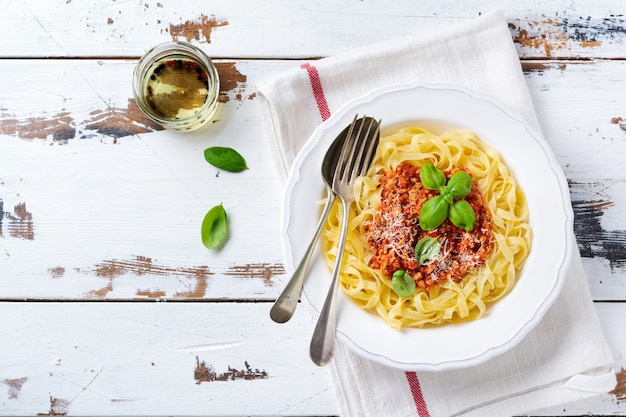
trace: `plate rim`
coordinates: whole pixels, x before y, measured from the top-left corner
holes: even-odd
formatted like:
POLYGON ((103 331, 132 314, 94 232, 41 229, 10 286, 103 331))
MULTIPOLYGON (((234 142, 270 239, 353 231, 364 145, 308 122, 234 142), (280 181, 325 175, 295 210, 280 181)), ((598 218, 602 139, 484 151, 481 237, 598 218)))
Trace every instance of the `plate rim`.
MULTIPOLYGON (((371 352, 356 343, 345 333, 337 329, 337 338, 345 343, 353 353, 383 365, 408 371, 436 371, 463 368, 480 364, 513 348, 541 321, 561 292, 571 264, 575 242, 573 227, 574 216, 566 177, 556 158, 554 152, 542 133, 527 122, 519 113, 512 110, 497 98, 460 85, 445 83, 430 83, 418 81, 406 83, 391 84, 373 89, 344 103, 326 120, 316 127, 294 159, 283 191, 281 232, 287 272, 292 273, 295 265, 289 233, 291 195, 302 174, 300 170, 304 159, 322 139, 323 133, 348 111, 357 105, 367 103, 385 94, 416 89, 423 89, 431 91, 450 91, 463 94, 474 100, 480 100, 494 107, 515 123, 519 124, 540 147, 561 191, 560 196, 564 218, 563 228, 565 233, 564 252, 553 287, 539 305, 531 318, 527 320, 513 336, 499 344, 488 348, 469 358, 445 360, 436 363, 424 362, 404 362, 393 359, 384 354, 371 352)), ((301 298, 315 317, 320 313, 303 291, 301 298)))

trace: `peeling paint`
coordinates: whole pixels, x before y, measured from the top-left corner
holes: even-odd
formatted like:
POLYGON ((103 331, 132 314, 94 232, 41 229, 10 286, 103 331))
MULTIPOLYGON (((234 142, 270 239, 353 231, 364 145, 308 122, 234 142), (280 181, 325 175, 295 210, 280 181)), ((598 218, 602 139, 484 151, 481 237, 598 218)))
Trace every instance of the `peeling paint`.
POLYGON ((169 30, 173 40, 179 40, 180 37, 185 38, 189 43, 193 40, 199 41, 203 41, 207 43, 211 43, 211 34, 214 28, 228 25, 228 21, 224 19, 217 19, 215 15, 208 16, 201 14, 200 18, 195 20, 189 20, 177 25, 170 24, 169 30))
POLYGON ((33 240, 35 237, 35 233, 33 225, 33 216, 26 208, 26 203, 20 203, 14 207, 15 216, 9 216, 9 234, 14 237, 20 237, 24 239, 33 240))
POLYGON ((195 285, 189 287, 188 291, 178 292, 173 297, 180 299, 199 299, 203 298, 206 294, 208 286, 208 278, 209 274, 208 272, 205 274, 196 274, 195 279, 196 277, 195 285))
POLYGON ((228 92, 234 92, 235 99, 241 101, 242 95, 247 86, 247 76, 239 72, 234 62, 216 62, 215 65, 219 75, 220 83, 220 94, 218 100, 223 103, 228 102, 229 100, 228 92))
POLYGON ((20 377, 22 378, 9 379, 5 379, 2 381, 8 388, 8 399, 17 399, 21 392, 23 385, 28 381, 28 377, 20 377))
POLYGON ((109 107, 104 110, 96 110, 90 113, 91 118, 77 123, 71 116, 69 112, 61 112, 48 117, 33 117, 22 120, 6 114, 0 115, 0 134, 5 134, 27 140, 50 140, 59 144, 66 144, 71 140, 76 138, 85 139, 92 137, 98 134, 118 138, 156 131, 164 130, 163 127, 147 118, 139 108, 134 99, 129 99, 126 108, 109 107))
POLYGON ((581 46, 585 48, 592 47, 597 47, 601 46, 602 43, 598 41, 583 41, 582 43, 581 41, 581 46))
POLYGON ((4 224, 3 220, 7 220, 6 229, 11 237, 29 240, 34 240, 35 236, 33 218, 32 214, 26 209, 26 203, 23 202, 16 205, 15 204, 13 213, 3 211, 3 203, 0 199, 0 238, 3 237, 3 230, 4 224))
POLYGON ((204 382, 223 381, 267 379, 269 375, 265 370, 253 369, 251 367, 247 361, 244 362, 245 369, 240 370, 229 366, 227 371, 218 374, 212 365, 207 365, 205 361, 200 361, 198 356, 196 356, 196 367, 194 371, 194 379, 198 385, 204 382))
POLYGON ((108 108, 103 111, 102 110, 91 112, 92 118, 86 121, 86 129, 115 138, 119 138, 148 132, 164 130, 164 128, 144 115, 144 114, 136 103, 134 99, 128 99, 128 105, 125 109, 115 108, 108 108))
MULTIPOLYGON (((87 120, 75 120, 70 113, 63 109, 56 113, 35 117, 18 118, 14 115, 4 113, 0 114, 0 134, 11 136, 26 140, 49 140, 58 144, 65 144, 74 139, 87 139, 104 135, 114 138, 114 144, 120 138, 145 133, 164 130, 162 126, 148 118, 141 110, 134 99, 128 99, 127 107, 109 107, 92 111, 87 120)), ((232 96, 235 100, 242 101, 247 87, 247 77, 238 70, 234 62, 221 62, 216 64, 220 80, 220 93, 218 99, 221 103, 228 102, 232 96)), ((253 93, 244 98, 252 100, 257 96, 253 93)))
MULTIPOLYGON (((189 278, 193 279, 189 285, 187 291, 179 292, 175 294, 175 298, 194 299, 203 298, 206 294, 208 286, 208 277, 213 275, 208 266, 180 267, 176 267, 160 265, 148 257, 142 256, 138 256, 129 260, 119 260, 117 259, 105 260, 95 265, 90 270, 82 272, 91 273, 98 277, 105 278, 109 280, 106 286, 97 290, 90 291, 86 296, 93 297, 102 298, 114 290, 114 280, 125 275, 146 276, 144 275, 173 277, 184 278, 189 278)), ((139 290, 135 293, 139 296, 153 298, 162 298, 166 295, 164 291, 158 290, 139 290)))
POLYGON ((156 264, 151 258, 142 256, 137 256, 133 259, 129 260, 106 260, 95 266, 96 275, 101 277, 114 278, 130 273, 139 276, 145 275, 174 276, 194 277, 210 275, 207 266, 191 267, 173 267, 156 264))
POLYGON ((60 278, 64 276, 65 272, 65 268, 60 266, 58 266, 56 267, 50 268, 48 269, 48 273, 54 278, 60 278))
POLYGON ((567 69, 567 64, 562 62, 552 62, 530 61, 522 61, 522 68, 525 74, 536 73, 541 76, 542 76, 545 71, 558 70, 562 72, 567 69))
POLYGON ((259 263, 253 264, 238 265, 229 267, 225 274, 231 276, 242 278, 259 278, 264 279, 265 285, 269 286, 273 285, 273 278, 276 276, 285 274, 285 270, 284 265, 280 264, 259 263))
POLYGON ((102 298, 106 297, 107 294, 113 291, 113 281, 111 278, 111 280, 106 286, 99 289, 90 291, 86 294, 88 298, 102 298))
POLYGON ((518 19, 516 24, 508 24, 513 34, 514 41, 522 46, 534 49, 543 49, 547 57, 552 56, 553 49, 561 49, 566 47, 569 40, 568 36, 559 26, 558 22, 550 18, 544 16, 544 20, 538 21, 524 22, 518 19))
POLYGON ((615 117, 611 119, 611 123, 617 125, 622 131, 626 132, 626 120, 625 120, 621 117, 615 117))
POLYGON ((37 416, 63 416, 67 415, 70 402, 66 400, 50 396, 50 410, 45 413, 38 413, 37 416))
POLYGON ((139 297, 151 299, 160 299, 165 297, 166 296, 166 292, 161 290, 151 290, 145 289, 147 290, 137 290, 136 295, 139 297))
POLYGON ((23 120, 19 120, 13 116, 5 114, 0 115, 0 134, 13 135, 26 140, 35 140, 39 139, 44 140, 51 139, 56 142, 65 143, 69 138, 73 138, 76 132, 75 123, 69 112, 63 110, 48 117, 30 117, 23 120))
POLYGON ((599 47, 605 42, 622 42, 626 36, 626 22, 624 18, 615 16, 606 18, 561 16, 557 14, 554 18, 543 15, 537 20, 528 20, 516 19, 513 23, 509 23, 509 27, 512 33, 514 41, 521 46, 544 51, 546 56, 551 57, 554 50, 563 49, 570 49, 574 44, 584 48, 599 47))
POLYGON ((616 399, 618 403, 622 403, 626 401, 626 370, 622 367, 620 371, 616 373, 617 382, 616 386, 613 391, 610 392, 616 399))
POLYGON ((595 18, 590 16, 584 17, 581 16, 577 17, 565 17, 561 19, 560 26, 569 37, 570 39, 591 46, 601 45, 601 39, 612 40, 622 37, 626 34, 626 20, 622 17, 614 16, 599 18, 595 18))
POLYGON ((602 188, 606 185, 599 183, 584 183, 570 182, 570 189, 572 196, 572 203, 574 214, 574 230, 582 257, 592 258, 599 257, 608 260, 611 268, 626 268, 626 229, 616 230, 606 230, 602 227, 601 220, 605 209, 614 205, 612 201, 602 198, 602 188), (580 199, 591 194, 598 197, 594 200, 580 199))

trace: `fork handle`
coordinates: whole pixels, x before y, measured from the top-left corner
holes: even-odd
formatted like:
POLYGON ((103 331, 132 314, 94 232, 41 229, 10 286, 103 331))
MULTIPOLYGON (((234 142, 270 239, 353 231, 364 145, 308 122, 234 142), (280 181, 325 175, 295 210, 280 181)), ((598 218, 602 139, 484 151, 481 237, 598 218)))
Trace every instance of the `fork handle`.
POLYGON ((336 302, 338 282, 347 234, 349 215, 349 204, 342 198, 343 216, 341 232, 329 290, 313 333, 309 352, 311 360, 318 366, 323 366, 327 365, 332 357, 334 346, 336 326, 336 302))
POLYGON ((277 323, 286 323, 293 315, 298 303, 311 258, 313 254, 323 226, 330 212, 333 203, 336 198, 330 187, 327 187, 328 198, 311 240, 300 262, 294 272, 293 275, 280 295, 275 302, 270 311, 270 316, 273 321, 277 323))

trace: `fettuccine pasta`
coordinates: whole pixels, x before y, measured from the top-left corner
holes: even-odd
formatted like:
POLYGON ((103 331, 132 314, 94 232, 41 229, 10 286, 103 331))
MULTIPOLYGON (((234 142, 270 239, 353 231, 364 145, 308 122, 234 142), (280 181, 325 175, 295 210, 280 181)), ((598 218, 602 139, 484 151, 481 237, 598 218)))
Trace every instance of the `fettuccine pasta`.
MULTIPOLYGON (((345 294, 362 308, 379 315, 393 328, 420 327, 475 319, 484 314, 488 306, 510 292, 530 251, 531 230, 528 221, 528 211, 524 195, 499 154, 481 141, 474 133, 467 131, 454 131, 437 135, 420 127, 409 126, 381 138, 373 165, 367 176, 358 178, 355 187, 356 202, 351 208, 340 285, 345 294), (370 266, 372 252, 367 236, 367 226, 371 224, 381 204, 381 177, 407 163, 417 167, 430 163, 447 172, 462 169, 469 173, 475 182, 490 215, 491 237, 489 254, 481 265, 464 273, 461 279, 445 279, 435 285, 424 288, 417 287, 410 297, 400 297, 393 291, 391 277, 370 266)), ((333 267, 341 224, 340 200, 334 205, 323 231, 323 252, 329 268, 333 267)))

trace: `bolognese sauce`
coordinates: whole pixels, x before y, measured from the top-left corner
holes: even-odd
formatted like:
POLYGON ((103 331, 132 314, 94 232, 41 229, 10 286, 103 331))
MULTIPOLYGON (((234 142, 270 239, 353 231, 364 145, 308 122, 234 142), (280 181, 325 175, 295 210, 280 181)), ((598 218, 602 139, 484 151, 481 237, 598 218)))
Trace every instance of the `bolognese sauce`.
MULTIPOLYGON (((436 229, 429 231, 421 229, 419 223, 419 216, 422 205, 428 200, 440 193, 428 189, 421 183, 419 173, 421 168, 405 163, 383 175, 380 182, 381 196, 381 203, 371 222, 366 225, 367 239, 371 247, 372 254, 369 264, 372 268, 378 269, 386 276, 391 277, 395 271, 402 270, 411 275, 419 288, 427 289, 447 279, 459 281, 467 271, 482 265, 491 251, 492 246, 491 233, 492 228, 490 212, 483 202, 482 196, 474 181, 468 195, 464 198, 472 207, 476 216, 474 227, 471 231, 455 226, 448 218, 436 229), (419 265, 414 249, 417 242, 424 237, 436 238, 441 246, 440 254, 419 265)), ((443 172, 449 180, 461 168, 454 168, 443 172)))

